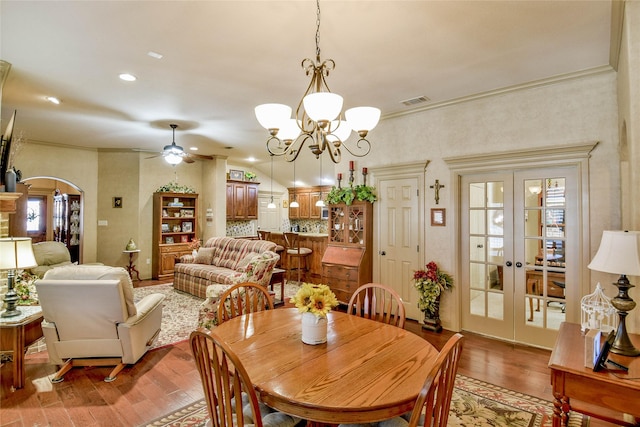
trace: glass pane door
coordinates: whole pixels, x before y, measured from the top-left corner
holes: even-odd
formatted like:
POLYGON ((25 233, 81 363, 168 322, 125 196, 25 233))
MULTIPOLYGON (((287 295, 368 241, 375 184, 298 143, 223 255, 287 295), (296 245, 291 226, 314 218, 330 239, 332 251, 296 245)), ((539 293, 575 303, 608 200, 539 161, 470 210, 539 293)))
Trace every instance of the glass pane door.
POLYGON ((505 275, 505 257, 510 257, 512 244, 511 233, 507 233, 512 227, 511 175, 504 176, 493 174, 463 178, 463 199, 464 211, 468 214, 463 220, 462 228, 466 243, 462 246, 464 271, 462 297, 464 310, 463 315, 463 328, 473 330, 482 329, 482 333, 509 339, 514 333, 509 321, 513 315, 512 280, 510 274, 505 275))

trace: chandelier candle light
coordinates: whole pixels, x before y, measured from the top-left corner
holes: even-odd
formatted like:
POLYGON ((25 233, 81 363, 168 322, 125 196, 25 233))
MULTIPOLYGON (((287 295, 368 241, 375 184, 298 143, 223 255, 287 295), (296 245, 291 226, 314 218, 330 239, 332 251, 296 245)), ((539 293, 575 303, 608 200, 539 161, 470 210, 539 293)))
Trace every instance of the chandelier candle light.
POLYGON ((640 276, 640 231, 604 231, 598 251, 588 267, 592 270, 621 275, 614 284, 618 289, 618 295, 611 299, 611 305, 617 309, 619 321, 614 341, 611 347, 610 352, 627 356, 639 356, 640 352, 632 343, 626 329, 626 318, 628 314, 636 305, 635 301, 628 295, 628 290, 634 287, 628 280, 627 275, 640 276))
POLYGON ((363 157, 369 153, 372 144, 365 137, 378 123, 380 116, 380 109, 372 107, 357 107, 346 110, 342 118, 343 97, 331 92, 325 79, 335 67, 335 62, 331 59, 322 61, 320 55, 320 6, 317 0, 316 38, 316 61, 308 58, 301 62, 307 76, 311 75, 311 80, 296 110, 295 119, 291 118, 292 110, 290 106, 274 103, 263 104, 255 107, 256 117, 261 126, 269 131, 270 136, 266 143, 266 148, 271 155, 284 156, 287 161, 292 162, 296 160, 306 142, 317 159, 326 151, 334 163, 339 163, 341 159, 341 146, 354 156, 363 157), (353 129, 361 138, 351 147, 345 144, 353 129))

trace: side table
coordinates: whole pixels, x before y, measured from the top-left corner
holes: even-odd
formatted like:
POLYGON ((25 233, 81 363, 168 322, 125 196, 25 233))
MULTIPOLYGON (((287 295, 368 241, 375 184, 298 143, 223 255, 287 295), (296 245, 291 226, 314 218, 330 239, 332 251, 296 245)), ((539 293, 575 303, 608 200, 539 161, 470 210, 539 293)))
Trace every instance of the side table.
POLYGON ((139 276, 139 272, 136 268, 134 262, 133 255, 140 252, 139 248, 135 250, 124 250, 123 253, 125 253, 129 255, 129 264, 126 268, 129 274, 131 279, 133 280, 133 274, 131 273, 135 272, 138 281, 142 281, 141 280, 139 276))
POLYGON ((18 306, 21 314, 17 316, 6 318, 0 318, 0 350, 5 351, 11 351, 13 358, 13 387, 17 389, 24 387, 25 375, 24 360, 26 349, 30 345, 43 336, 41 324, 43 320, 43 314, 40 306, 18 306))
POLYGON ((284 272, 285 274, 286 270, 278 268, 274 268, 272 271, 272 275, 271 280, 269 286, 272 292, 274 289, 274 284, 279 282, 280 284, 281 291, 280 295, 281 299, 279 300, 274 300, 274 307, 276 307, 284 304, 285 297, 284 293, 285 277, 284 272))

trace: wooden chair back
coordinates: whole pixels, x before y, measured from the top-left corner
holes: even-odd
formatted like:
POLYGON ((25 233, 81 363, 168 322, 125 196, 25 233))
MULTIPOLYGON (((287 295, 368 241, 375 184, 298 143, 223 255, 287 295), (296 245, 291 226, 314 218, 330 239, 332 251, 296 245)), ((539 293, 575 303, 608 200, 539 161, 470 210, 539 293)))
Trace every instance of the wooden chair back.
POLYGON ((226 320, 245 314, 274 308, 273 302, 268 290, 262 286, 255 283, 246 282, 234 285, 223 293, 220 297, 218 311, 218 324, 222 324, 226 320))
POLYGON ((352 295, 347 307, 347 313, 349 314, 367 318, 403 328, 405 324, 406 318, 405 309, 401 297, 392 289, 384 285, 376 283, 368 283, 357 288, 352 295))
POLYGON ((268 231, 260 230, 258 230, 258 236, 260 240, 266 240, 266 241, 270 240, 270 234, 272 234, 268 231))
POLYGON ((252 423, 257 427, 262 427, 262 419, 256 394, 246 370, 228 345, 211 333, 203 330, 195 330, 190 335, 190 345, 203 387, 210 419, 210 425, 218 427, 228 427, 241 426, 247 424, 243 410, 242 392, 244 392, 251 410, 252 420, 247 423, 252 423))
POLYGON ((447 342, 440 352, 435 364, 427 377, 425 382, 417 399, 409 421, 409 427, 425 426, 426 425, 433 427, 446 427, 448 419, 451 400, 462 347, 463 336, 457 332, 447 342))
POLYGON ((299 254, 300 250, 299 239, 299 234, 294 232, 285 232, 283 234, 285 242, 286 250, 288 251, 293 250, 298 252, 299 254))

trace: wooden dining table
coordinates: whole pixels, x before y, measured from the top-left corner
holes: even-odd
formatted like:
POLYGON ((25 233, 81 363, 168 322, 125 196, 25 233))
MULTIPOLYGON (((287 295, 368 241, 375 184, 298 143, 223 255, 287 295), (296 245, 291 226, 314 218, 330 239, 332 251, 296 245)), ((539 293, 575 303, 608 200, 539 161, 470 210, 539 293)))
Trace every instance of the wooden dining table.
POLYGON ((213 333, 228 343, 244 365, 261 400, 273 409, 314 422, 331 424, 375 422, 400 415, 411 410, 424 382, 438 355, 438 350, 422 338, 404 329, 340 312, 333 311, 328 314, 328 327, 327 342, 319 345, 304 344, 301 339, 301 314, 294 308, 282 308, 243 315, 225 322, 214 329, 213 333))

